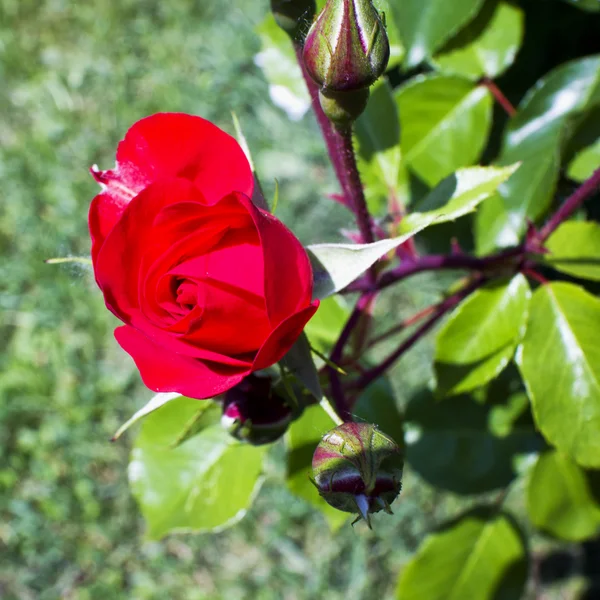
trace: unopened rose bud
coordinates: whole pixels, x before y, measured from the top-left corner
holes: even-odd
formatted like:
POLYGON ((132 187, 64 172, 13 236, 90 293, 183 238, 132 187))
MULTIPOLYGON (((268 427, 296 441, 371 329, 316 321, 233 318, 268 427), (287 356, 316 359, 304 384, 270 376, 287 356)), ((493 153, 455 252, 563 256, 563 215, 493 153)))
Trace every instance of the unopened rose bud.
POLYGON ((294 417, 292 409, 283 397, 273 389, 271 377, 260 377, 256 375, 249 375, 239 384, 226 392, 223 404, 223 413, 221 419, 222 426, 236 438, 254 445, 260 445, 270 443, 278 439, 284 434, 294 417))
POLYGON ((384 73, 389 59, 390 50, 388 39, 382 19, 370 0, 329 0, 306 36, 303 55, 306 68, 313 79, 325 90, 336 92, 358 90, 369 87, 384 73))
POLYGON ((333 507, 343 511, 358 514, 357 520, 362 517, 370 527, 370 514, 383 510, 391 515, 391 505, 400 492, 403 466, 403 453, 394 440, 379 430, 375 425, 363 423, 345 423, 329 431, 322 439, 315 450, 312 463, 314 482, 321 496, 333 507))
POLYGON ((292 39, 297 40, 302 37, 301 33, 305 33, 313 19, 316 11, 316 4, 315 0, 271 0, 271 9, 276 22, 292 39))

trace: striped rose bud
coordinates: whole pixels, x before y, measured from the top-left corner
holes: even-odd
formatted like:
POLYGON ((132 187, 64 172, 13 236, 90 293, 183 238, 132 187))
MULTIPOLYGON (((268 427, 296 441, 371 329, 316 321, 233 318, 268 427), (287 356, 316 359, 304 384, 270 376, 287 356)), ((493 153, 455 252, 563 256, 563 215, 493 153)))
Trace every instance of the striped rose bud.
POLYGON ((314 482, 321 496, 333 507, 343 511, 358 514, 357 520, 363 518, 371 528, 369 515, 383 510, 391 515, 391 505, 400 492, 403 466, 403 453, 394 440, 371 424, 351 422, 343 424, 329 431, 322 439, 314 453, 312 463, 314 482))
POLYGON ((390 49, 388 39, 382 19, 370 0, 329 0, 306 36, 303 55, 306 68, 313 79, 325 90, 333 92, 344 92, 368 88, 384 73, 389 59, 390 49))

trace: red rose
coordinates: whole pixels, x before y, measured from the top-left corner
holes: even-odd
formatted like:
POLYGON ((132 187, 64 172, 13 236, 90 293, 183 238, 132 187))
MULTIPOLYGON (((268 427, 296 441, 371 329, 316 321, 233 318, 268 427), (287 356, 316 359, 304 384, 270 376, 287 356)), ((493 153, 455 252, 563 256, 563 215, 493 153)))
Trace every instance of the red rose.
POLYGON ((115 170, 91 172, 104 189, 92 202, 89 218, 95 276, 109 309, 126 324, 114 330, 117 341, 133 357, 146 385, 157 392, 175 391, 195 398, 208 398, 232 388, 248 374, 276 363, 289 350, 319 305, 312 301, 312 273, 308 256, 298 240, 281 222, 252 203, 253 179, 250 167, 237 141, 202 118, 181 114, 158 114, 136 122, 119 145, 115 170))

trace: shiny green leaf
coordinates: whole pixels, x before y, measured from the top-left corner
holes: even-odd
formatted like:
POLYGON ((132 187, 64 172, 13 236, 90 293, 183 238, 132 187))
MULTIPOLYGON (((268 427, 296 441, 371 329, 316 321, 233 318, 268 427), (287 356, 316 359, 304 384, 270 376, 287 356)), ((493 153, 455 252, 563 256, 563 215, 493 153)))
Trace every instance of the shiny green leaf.
POLYGON ((409 214, 402 221, 398 237, 378 241, 371 244, 315 244, 307 247, 313 268, 314 287, 313 294, 316 298, 324 298, 344 288, 363 273, 380 258, 428 226, 453 220, 474 210, 476 206, 491 195, 499 185, 514 173, 519 165, 512 165, 504 168, 486 167, 475 167, 461 170, 448 178, 427 196, 419 206, 422 211, 409 214))
POLYGON ((473 293, 454 310, 437 337, 435 360, 443 362, 465 365, 483 359, 511 342, 516 343, 524 332, 530 295, 529 285, 523 275, 517 274, 512 279, 491 282, 473 293))
POLYGON ((600 301, 580 287, 569 283, 556 282, 539 287, 533 295, 530 305, 529 321, 524 339, 517 353, 517 361, 532 404, 534 416, 539 429, 550 443, 573 458, 582 466, 595 468, 600 467, 600 361, 600 346, 597 341, 600 328, 600 301))
POLYGON ((522 41, 524 25, 524 17, 521 9, 507 1, 489 0, 473 21, 446 44, 433 59, 434 66, 443 73, 461 76, 476 80, 484 76, 495 78, 512 64, 522 41))
POLYGON ((300 419, 293 422, 286 433, 285 437, 287 452, 286 463, 286 483, 291 492, 307 501, 322 512, 332 530, 337 529, 348 519, 349 515, 333 508, 322 499, 317 490, 311 481, 312 473, 312 458, 314 451, 322 436, 337 425, 332 420, 319 405, 313 405, 306 408, 300 419))
POLYGON ((355 129, 357 143, 357 161, 369 209, 374 215, 391 211, 394 199, 406 205, 410 195, 408 187, 408 176, 402 158, 400 146, 400 128, 396 104, 389 82, 382 80, 371 88, 369 101, 366 109, 356 122, 355 129))
POLYGON ((600 55, 562 64, 536 83, 520 104, 517 114, 510 122, 504 138, 503 148, 498 160, 499 165, 523 161, 522 167, 513 178, 499 187, 498 194, 487 203, 477 215, 476 226, 476 239, 478 252, 485 253, 498 246, 509 246, 518 242, 526 228, 527 219, 535 221, 541 218, 550 206, 555 190, 559 172, 561 153, 573 130, 572 124, 593 108, 600 105, 600 55))
POLYGON ((567 175, 572 179, 580 183, 581 183, 590 177, 596 169, 600 168, 600 137, 596 142, 585 148, 579 152, 568 166, 567 175))
POLYGON ((600 281, 600 224, 593 222, 580 222, 570 221, 562 224, 550 237, 546 243, 546 247, 550 252, 546 257, 546 262, 559 271, 581 278, 600 281))
POLYGON ((406 163, 428 186, 433 186, 459 168, 471 165, 477 162, 486 144, 491 123, 492 111, 492 98, 486 87, 476 85, 462 78, 438 75, 417 76, 398 91, 397 96, 401 127, 401 145, 406 163))
POLYGON ((454 0, 450 2, 443 0, 405 0, 390 3, 390 12, 387 20, 393 19, 397 28, 406 51, 406 66, 413 67, 429 57, 463 26, 475 16, 483 3, 483 0, 454 0))
POLYGON ((255 63, 262 69, 269 84, 269 95, 274 104, 285 111, 292 120, 298 120, 307 112, 311 104, 310 97, 299 66, 296 57, 293 47, 287 34, 278 27, 270 12, 257 29, 261 42, 262 49, 255 57, 255 63))
POLYGON ((518 170, 519 164, 502 167, 468 167, 457 171, 443 180, 415 207, 415 211, 407 215, 402 222, 402 228, 411 228, 416 227, 422 222, 428 224, 439 224, 454 220, 469 213, 474 211, 479 204, 492 196, 498 187, 518 170), (434 222, 430 219, 435 216, 434 222))
POLYGON ((503 513, 495 514, 485 508, 470 512, 436 532, 429 535, 421 545, 416 554, 401 571, 396 597, 400 600, 491 600, 498 598, 519 600, 523 592, 527 576, 527 554, 522 535, 511 517, 503 513))
POLYGON ((454 310, 438 335, 436 344, 435 367, 438 393, 442 395, 451 395, 465 392, 481 386, 495 377, 508 364, 525 329, 530 292, 526 279, 519 273, 509 281, 496 281, 473 293, 454 310))
POLYGON ((534 526, 559 538, 569 541, 582 541, 596 534, 600 528, 600 498, 593 494, 589 480, 584 471, 568 457, 555 450, 543 454, 539 457, 530 475, 527 491, 527 506, 529 517, 534 526))
POLYGON ((411 399, 405 410, 405 429, 406 457, 411 469, 433 486, 460 494, 482 493, 507 486, 515 477, 515 460, 519 454, 535 452, 541 448, 541 439, 529 424, 515 426, 499 435, 492 433, 491 423, 493 409, 490 405, 478 403, 470 396, 462 395, 440 402, 436 401, 432 393, 424 390, 411 399))
POLYGON ((181 393, 173 392, 167 393, 159 393, 153 396, 147 404, 146 404, 133 415, 117 430, 112 439, 112 441, 116 441, 123 433, 139 420, 173 400, 181 397, 181 393))
POLYGON ((182 397, 169 403, 146 417, 141 431, 132 450, 129 475, 132 492, 140 507, 147 524, 147 536, 151 539, 158 539, 167 534, 178 531, 211 531, 232 525, 243 517, 259 486, 265 447, 255 447, 238 443, 218 425, 206 428, 177 447, 172 447, 185 427, 197 412, 200 401, 182 397))

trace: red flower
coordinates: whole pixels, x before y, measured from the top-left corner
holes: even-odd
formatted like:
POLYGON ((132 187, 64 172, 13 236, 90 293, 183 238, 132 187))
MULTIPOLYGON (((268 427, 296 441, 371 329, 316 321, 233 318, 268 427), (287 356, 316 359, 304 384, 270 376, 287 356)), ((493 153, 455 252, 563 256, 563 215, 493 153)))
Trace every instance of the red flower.
POLYGON ((230 389, 250 373, 274 364, 290 349, 319 304, 312 300, 312 273, 308 256, 298 240, 281 222, 252 203, 253 175, 238 142, 206 120, 185 114, 157 114, 135 123, 119 146, 115 170, 91 172, 104 189, 92 202, 89 218, 95 276, 109 309, 126 324, 114 330, 117 341, 133 357, 146 385, 157 392, 175 391, 191 397, 208 398, 230 389))

